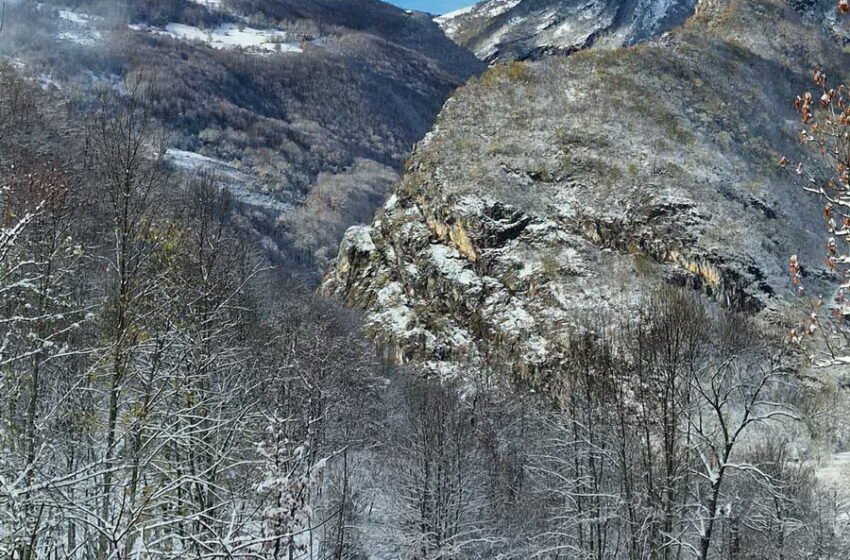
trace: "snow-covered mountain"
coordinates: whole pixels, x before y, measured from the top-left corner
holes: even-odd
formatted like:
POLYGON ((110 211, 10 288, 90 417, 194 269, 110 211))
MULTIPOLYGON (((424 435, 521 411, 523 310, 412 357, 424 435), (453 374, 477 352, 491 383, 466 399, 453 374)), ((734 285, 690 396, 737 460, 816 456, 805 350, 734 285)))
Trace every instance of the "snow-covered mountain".
POLYGON ((443 15, 436 20, 448 35, 459 44, 471 49, 480 58, 489 62, 530 59, 552 53, 567 53, 598 44, 610 46, 630 45, 656 37, 682 23, 693 13, 698 0, 484 0, 474 6, 443 15))

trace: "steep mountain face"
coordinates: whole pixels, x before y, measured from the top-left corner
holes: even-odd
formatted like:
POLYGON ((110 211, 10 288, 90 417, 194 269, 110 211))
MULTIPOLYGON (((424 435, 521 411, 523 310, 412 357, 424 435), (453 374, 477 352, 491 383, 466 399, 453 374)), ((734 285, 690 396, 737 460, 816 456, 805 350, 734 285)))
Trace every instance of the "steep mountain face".
POLYGON ((567 332, 605 314, 625 315, 650 291, 671 284, 699 289, 727 307, 780 319, 792 294, 786 271, 789 255, 799 254, 813 289, 824 285, 822 221, 818 201, 803 194, 777 163, 780 154, 801 155, 791 98, 809 85, 812 65, 846 69, 849 58, 820 24, 811 25, 787 4, 774 0, 702 3, 693 19, 660 42, 610 50, 593 50, 531 63, 497 66, 459 91, 446 105, 433 132, 417 147, 400 185, 370 226, 348 230, 335 267, 325 280, 324 291, 369 311, 368 329, 395 360, 425 359, 433 370, 449 375, 465 364, 485 364, 540 386, 561 363, 567 332))
POLYGON ((436 19, 450 37, 473 51, 481 59, 489 62, 534 59, 546 54, 569 53, 594 45, 614 46, 631 45, 656 37, 683 23, 693 12, 698 0, 485 0, 469 8, 441 16, 436 19))
POLYGON ((413 144, 427 132, 449 92, 482 69, 482 64, 469 52, 450 41, 426 14, 411 13, 374 0, 272 1, 240 0, 156 0, 119 3, 95 0, 56 0, 44 3, 10 2, 0 43, 0 54, 47 89, 58 89, 78 103, 88 104, 101 88, 126 88, 126 77, 151 82, 149 104, 170 134, 171 158, 178 171, 214 170, 244 207, 244 225, 273 256, 314 275, 335 253, 346 226, 370 219, 387 194, 413 144))

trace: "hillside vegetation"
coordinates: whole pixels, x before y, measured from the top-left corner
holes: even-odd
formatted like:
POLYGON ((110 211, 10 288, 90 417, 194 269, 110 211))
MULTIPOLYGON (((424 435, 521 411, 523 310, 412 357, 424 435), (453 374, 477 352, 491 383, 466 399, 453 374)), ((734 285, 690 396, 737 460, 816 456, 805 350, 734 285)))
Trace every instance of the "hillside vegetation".
POLYGON ((472 55, 449 41, 434 23, 422 14, 410 14, 377 1, 331 2, 329 6, 294 1, 199 3, 186 0, 125 3, 57 0, 49 3, 9 3, 0 48, 21 71, 47 88, 56 88, 84 106, 103 88, 119 87, 124 77, 139 73, 154 85, 149 100, 158 120, 170 131, 170 147, 214 158, 243 172, 243 179, 232 190, 257 195, 241 197, 252 209, 245 213, 249 226, 271 254, 314 276, 323 268, 347 226, 372 212, 385 196, 411 146, 427 132, 447 95, 481 67, 472 55), (305 204, 312 208, 309 221, 297 210, 305 204))
POLYGON ((627 315, 645 293, 667 284, 701 290, 725 307, 781 319, 793 294, 786 269, 789 256, 799 253, 814 291, 826 287, 818 198, 802 196, 793 180, 777 166, 781 154, 801 154, 791 101, 810 81, 812 60, 839 74, 848 57, 828 33, 807 23, 782 2, 734 2, 706 8, 663 41, 617 50, 593 50, 531 63, 499 64, 458 92, 447 104, 429 138, 419 144, 399 187, 369 228, 354 227, 344 240, 335 269, 326 279, 325 290, 369 311, 368 330, 391 348, 401 362, 420 357, 450 370, 456 362, 494 365, 525 378, 543 377, 564 358, 563 334, 579 324, 583 313, 606 308, 627 315))

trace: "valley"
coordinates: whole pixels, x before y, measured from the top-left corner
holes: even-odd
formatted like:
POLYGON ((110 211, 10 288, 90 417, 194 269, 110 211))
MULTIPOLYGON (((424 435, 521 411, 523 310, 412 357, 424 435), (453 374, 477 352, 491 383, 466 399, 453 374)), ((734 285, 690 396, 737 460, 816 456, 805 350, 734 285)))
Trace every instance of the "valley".
POLYGON ((405 9, 376 0, 17 0, 4 3, 0 56, 0 560, 214 560, 843 560, 850 555, 850 327, 850 147, 848 93, 850 6, 843 0, 486 0, 444 15, 405 9))

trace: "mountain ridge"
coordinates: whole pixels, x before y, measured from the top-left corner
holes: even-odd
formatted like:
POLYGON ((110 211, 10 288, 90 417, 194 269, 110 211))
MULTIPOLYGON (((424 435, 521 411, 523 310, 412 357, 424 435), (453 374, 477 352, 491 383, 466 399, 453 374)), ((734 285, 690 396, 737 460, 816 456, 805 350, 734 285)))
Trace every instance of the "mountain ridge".
POLYGON ((794 294, 787 275, 788 257, 799 252, 813 290, 828 290, 828 275, 824 268, 819 201, 803 195, 776 164, 780 154, 801 154, 790 99, 809 82, 811 63, 839 69, 848 59, 830 35, 804 20, 785 2, 764 1, 702 3, 694 18, 661 41, 613 50, 597 49, 535 62, 496 66, 457 92, 447 103, 433 131, 418 146, 394 195, 369 226, 349 230, 323 291, 368 311, 367 330, 396 361, 425 360, 435 372, 454 376, 467 364, 506 370, 510 377, 543 386, 561 359, 565 334, 593 314, 629 314, 646 294, 670 284, 693 288, 734 309, 783 321, 794 294))
POLYGON ((447 34, 459 44, 471 49, 480 58, 488 63, 533 59, 552 54, 568 54, 595 45, 610 47, 627 46, 655 38, 681 24, 693 13, 698 0, 594 0, 590 2, 568 0, 486 0, 467 8, 436 18, 447 34))

